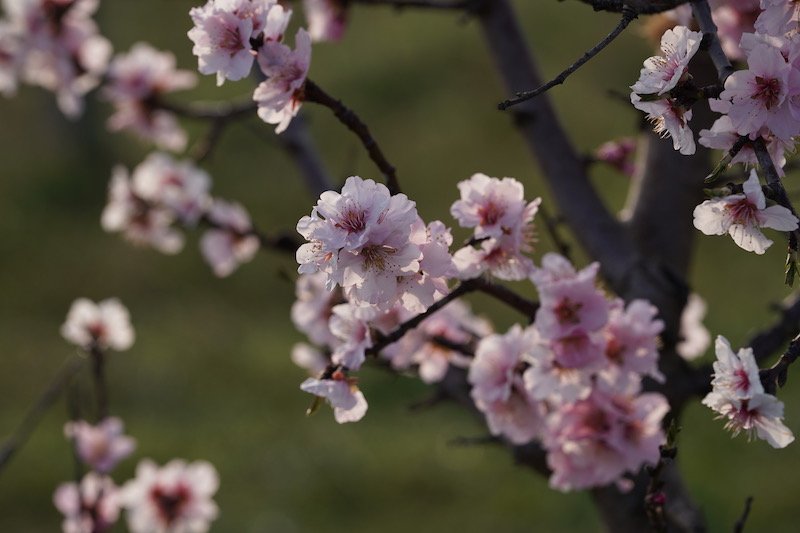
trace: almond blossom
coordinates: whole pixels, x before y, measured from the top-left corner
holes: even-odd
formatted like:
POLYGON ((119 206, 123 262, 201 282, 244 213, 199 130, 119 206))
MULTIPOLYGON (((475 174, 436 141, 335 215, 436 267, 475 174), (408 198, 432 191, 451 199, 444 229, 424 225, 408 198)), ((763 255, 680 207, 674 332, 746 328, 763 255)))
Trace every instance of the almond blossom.
POLYGON ((152 140, 159 147, 175 151, 184 150, 188 138, 179 124, 174 114, 158 107, 156 103, 163 94, 194 87, 197 81, 195 73, 176 69, 175 58, 171 52, 160 52, 146 43, 136 43, 128 54, 118 54, 111 63, 108 74, 108 81, 104 89, 104 96, 115 105, 115 113, 108 119, 108 128, 114 131, 129 129, 144 139, 152 140))
MULTIPOLYGON (((625 307, 620 299, 612 304, 607 325, 604 331, 606 339, 605 354, 614 370, 624 375, 635 374, 642 376, 649 376, 662 383, 666 379, 658 368, 658 336, 664 329, 664 321, 656 319, 658 309, 645 300, 633 300, 625 307)), ((619 379, 618 375, 611 379, 619 379)))
POLYGON ((329 326, 333 306, 342 303, 341 290, 328 290, 325 286, 325 275, 322 271, 312 274, 301 274, 296 281, 296 299, 291 309, 291 319, 297 329, 307 335, 312 342, 321 346, 331 346, 336 342, 336 338, 331 332, 329 326))
POLYGON ((348 15, 347 5, 345 0, 303 0, 303 7, 308 25, 308 30, 312 40, 316 42, 323 41, 338 41, 342 39, 346 28, 348 15))
POLYGON ((717 360, 714 364, 714 374, 712 382, 712 391, 704 398, 702 403, 718 413, 720 418, 726 420, 726 428, 735 435, 744 430, 750 439, 754 434, 759 438, 766 440, 773 448, 783 448, 794 440, 793 434, 782 422, 784 406, 775 396, 765 393, 759 375, 759 370, 751 348, 741 348, 738 353, 734 353, 728 341, 723 336, 718 336, 715 345, 717 360))
POLYGON ((122 460, 129 456, 135 450, 136 444, 134 439, 123 434, 124 429, 122 421, 118 418, 113 417, 102 420, 94 426, 82 420, 67 423, 64 428, 64 435, 73 441, 79 458, 83 462, 99 473, 108 473, 122 460))
POLYGON ((533 268, 533 262, 523 254, 531 252, 534 241, 534 231, 532 223, 541 202, 540 197, 529 203, 524 200, 524 190, 522 184, 513 178, 498 179, 479 173, 457 184, 462 197, 451 206, 451 213, 462 227, 475 228, 473 241, 478 247, 466 246, 455 253, 453 258, 461 279, 470 279, 478 276, 487 270, 500 279, 521 280, 528 276, 533 268))
POLYGON ((704 299, 696 293, 691 293, 681 316, 680 334, 681 340, 677 343, 676 348, 677 353, 683 358, 687 360, 693 360, 703 355, 711 344, 711 335, 702 322, 706 314, 707 309, 707 305, 704 299))
POLYGON ((390 360, 393 368, 404 369, 412 365, 418 365, 419 378, 426 383, 436 383, 444 378, 450 366, 465 368, 469 366, 471 360, 463 354, 442 344, 442 340, 457 345, 469 346, 474 339, 484 337, 492 333, 492 328, 488 321, 473 315, 468 305, 457 299, 424 320, 415 328, 406 333, 401 339, 385 348, 381 353, 390 360))
POLYGON ((743 194, 735 194, 705 201, 694 209, 694 226, 707 235, 720 235, 729 233, 737 245, 748 251, 763 254, 772 243, 759 229, 765 227, 783 231, 795 231, 798 227, 798 219, 785 207, 778 205, 766 206, 766 199, 754 169, 743 186, 744 190, 743 194))
POLYGON ((248 212, 240 204, 227 202, 216 198, 206 216, 213 227, 205 232, 200 241, 200 248, 203 256, 218 277, 225 277, 231 274, 239 265, 251 261, 258 251, 261 244, 258 236, 254 232, 248 212))
POLYGON ((645 61, 638 80, 631 88, 633 92, 639 95, 664 95, 673 89, 688 76, 688 65, 699 49, 703 35, 699 32, 692 31, 684 26, 677 26, 663 33, 661 41, 661 50, 663 55, 651 57, 645 61))
POLYGON ((204 74, 217 74, 217 85, 222 85, 226 79, 234 81, 242 79, 250 73, 257 49, 264 42, 273 42, 281 39, 291 16, 291 10, 286 10, 274 0, 209 0, 204 6, 192 8, 189 13, 195 26, 187 33, 194 44, 193 52, 198 58, 198 70, 204 74))
POLYGON ((108 232, 121 232, 133 244, 150 246, 163 253, 170 254, 175 254, 183 248, 184 240, 182 233, 172 227, 176 215, 167 208, 150 205, 135 193, 127 169, 121 166, 116 166, 113 170, 108 192, 108 201, 102 213, 101 220, 101 227, 108 232))
POLYGON ((755 24, 756 30, 760 33, 777 36, 800 29, 800 5, 793 0, 761 0, 761 7, 764 11, 758 18, 755 24))
POLYGON ((562 350, 557 353, 557 346, 543 338, 536 332, 533 336, 530 346, 523 355, 523 360, 531 366, 524 371, 523 378, 526 390, 537 400, 545 400, 552 404, 565 403, 571 403, 585 398, 591 393, 595 371, 601 368, 603 345, 598 342, 592 344, 590 348, 592 355, 583 358, 584 365, 573 359, 569 364, 564 364, 565 354, 574 352, 578 350, 562 350))
POLYGON ((648 119, 655 124, 654 131, 659 134, 672 136, 674 148, 684 155, 694 154, 696 148, 692 132, 688 125, 692 115, 691 110, 669 94, 681 83, 689 79, 688 68, 689 62, 699 49, 702 38, 702 33, 692 31, 684 26, 678 26, 665 32, 661 41, 662 56, 655 56, 647 59, 636 83, 632 85, 631 102, 636 108, 646 113, 648 119))
POLYGON ((16 93, 21 55, 20 57, 21 37, 7 22, 0 20, 0 94, 10 97, 16 93))
POLYGON ((334 416, 337 423, 357 422, 365 415, 368 407, 364 395, 358 388, 356 379, 348 377, 342 369, 336 369, 329 378, 318 379, 308 378, 299 387, 304 391, 326 400, 334 410, 334 416))
POLYGON ((144 459, 137 465, 135 478, 129 481, 121 488, 120 499, 122 506, 126 509, 128 527, 132 533, 163 533, 172 532, 203 533, 210 528, 210 523, 217 517, 218 509, 212 498, 218 489, 219 479, 215 468, 207 461, 197 461, 190 463, 177 459, 171 461, 161 468, 149 459, 144 459))
POLYGON ((636 150, 636 140, 632 138, 624 138, 604 143, 596 149, 593 155, 595 160, 609 165, 628 177, 633 177, 636 167, 633 160, 636 150))
POLYGON ((134 331, 130 322, 130 316, 128 311, 119 300, 114 298, 95 303, 85 298, 80 298, 74 301, 69 311, 65 322, 61 328, 61 335, 68 341, 86 350, 96 347, 102 350, 111 349, 117 351, 123 351, 129 349, 134 341, 134 331))
POLYGON ((306 370, 310 376, 315 377, 321 376, 322 374, 329 365, 329 359, 322 354, 319 350, 305 343, 296 343, 293 347, 291 353, 291 359, 294 364, 306 370))
POLYGON ((96 0, 63 0, 56 6, 49 0, 5 0, 3 4, 11 26, 21 39, 17 52, 21 77, 25 82, 42 87, 56 93, 59 107, 65 115, 74 118, 82 113, 84 95, 97 86, 106 70, 112 51, 109 41, 100 35, 96 24, 91 18, 100 3, 96 0))
POLYGON ((384 185, 350 176, 339 194, 332 191, 323 193, 310 215, 302 218, 298 223, 298 232, 309 241, 298 249, 296 256, 300 273, 326 272, 327 276, 326 286, 331 288, 339 284, 343 289, 345 297, 355 305, 375 308, 382 311, 389 310, 405 288, 401 278, 420 272, 421 247, 411 240, 412 229, 419 219, 415 204, 403 194, 391 195, 384 185))
POLYGON ((80 484, 74 482, 61 484, 56 490, 53 496, 53 502, 55 506, 65 517, 62 523, 62 532, 67 533, 104 533, 111 530, 119 516, 119 497, 118 490, 111 479, 93 472, 89 472, 81 479, 80 484))
POLYGON ((303 97, 302 90, 310 67, 311 51, 311 38, 305 29, 299 28, 295 38, 295 51, 280 42, 268 41, 259 49, 257 59, 261 70, 268 78, 258 85, 252 97, 258 106, 258 115, 264 122, 276 125, 275 133, 282 133, 299 111, 303 97))
POLYGON ((373 342, 368 321, 373 318, 375 314, 363 309, 359 311, 358 307, 350 303, 336 305, 332 309, 332 315, 329 322, 331 332, 339 341, 334 348, 331 358, 332 362, 345 367, 350 370, 358 370, 364 361, 367 349, 372 347, 373 342))
POLYGON ((491 335, 483 338, 479 343, 468 373, 468 380, 472 387, 471 394, 476 406, 485 416, 492 435, 502 435, 515 444, 524 444, 541 436, 544 425, 544 405, 530 395, 525 387, 522 375, 525 369, 524 355, 529 349, 534 339, 532 330, 523 330, 519 325, 515 325, 504 335, 491 335))
POLYGON ((662 394, 649 393, 634 397, 630 396, 610 395, 595 389, 589 397, 571 404, 563 404, 549 417, 544 439, 544 444, 547 451, 547 464, 552 471, 550 486, 563 492, 607 485, 618 480, 627 472, 634 474, 646 463, 655 464, 660 456, 659 447, 666 440, 660 424, 670 407, 662 394))

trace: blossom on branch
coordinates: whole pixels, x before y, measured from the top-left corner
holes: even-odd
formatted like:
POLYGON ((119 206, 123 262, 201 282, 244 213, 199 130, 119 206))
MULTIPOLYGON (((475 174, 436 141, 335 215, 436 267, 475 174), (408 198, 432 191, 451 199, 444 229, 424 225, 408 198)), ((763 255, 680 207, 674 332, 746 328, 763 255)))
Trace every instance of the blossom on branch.
POLYGON ((176 69, 175 58, 171 52, 160 52, 146 43, 136 43, 128 54, 118 54, 109 66, 108 81, 103 92, 106 98, 114 104, 115 112, 108 120, 108 128, 115 131, 129 129, 144 139, 152 140, 159 147, 175 151, 184 150, 188 138, 173 113, 158 107, 158 99, 164 94, 194 87, 197 81, 195 73, 176 69))
POLYGON ((766 206, 766 199, 755 171, 752 169, 750 176, 743 186, 743 194, 735 194, 708 200, 697 206, 694 211, 694 226, 707 235, 720 235, 729 233, 737 245, 747 251, 763 254, 772 243, 759 229, 763 227, 784 231, 795 231, 798 227, 798 219, 786 207, 779 205, 766 206))
POLYGON ((337 423, 357 422, 365 415, 368 407, 364 394, 358 389, 356 379, 347 376, 344 370, 336 369, 329 378, 318 379, 308 378, 299 387, 304 391, 326 400, 334 410, 334 416, 337 423))
POLYGON ((113 417, 102 420, 94 426, 82 420, 68 422, 64 428, 64 435, 73 441, 79 458, 94 470, 100 473, 109 473, 119 462, 127 457, 134 451, 136 444, 134 439, 123 434, 124 429, 122 421, 118 418, 113 417))
POLYGON ((208 221, 212 224, 213 228, 206 231, 200 241, 200 248, 203 256, 218 277, 226 277, 235 271, 239 265, 251 261, 261 246, 259 238, 255 233, 248 213, 240 204, 227 202, 219 199, 215 199, 206 215, 208 221))
POLYGON ((62 532, 67 533, 107 533, 117 521, 119 516, 119 494, 117 488, 109 477, 101 476, 94 472, 89 472, 81 479, 80 484, 73 482, 59 485, 53 496, 53 502, 55 506, 65 517, 62 523, 62 532))
POLYGON ((303 89, 310 65, 311 51, 311 39, 307 31, 300 27, 295 38, 295 51, 280 42, 271 41, 266 43, 259 49, 257 59, 261 70, 268 78, 258 85, 252 97, 258 106, 258 115, 264 122, 276 125, 276 133, 283 132, 300 109, 303 97, 303 89))
POLYGON ((753 435, 765 440, 774 448, 783 448, 794 440, 793 434, 782 422, 784 406, 775 396, 765 393, 759 377, 759 371, 751 348, 742 348, 735 354, 724 337, 718 336, 715 345, 717 360, 714 364, 714 376, 712 382, 712 391, 704 398, 702 403, 718 413, 720 418, 726 420, 726 428, 735 435, 744 430, 751 439, 753 435))
POLYGON ((212 521, 217 517, 218 509, 212 498, 219 486, 218 474, 213 466, 205 461, 197 461, 187 464, 184 460, 175 459, 160 468, 150 460, 145 459, 137 465, 135 478, 129 481, 121 488, 120 500, 127 512, 127 522, 131 533, 163 533, 172 532, 203 533, 208 530, 212 521))
POLYGON ((102 350, 111 349, 117 351, 124 351, 130 348, 134 341, 134 331, 130 322, 130 313, 119 300, 114 298, 95 303, 85 298, 80 298, 74 301, 69 311, 65 322, 61 328, 61 334, 67 341, 89 351, 95 346, 102 350))

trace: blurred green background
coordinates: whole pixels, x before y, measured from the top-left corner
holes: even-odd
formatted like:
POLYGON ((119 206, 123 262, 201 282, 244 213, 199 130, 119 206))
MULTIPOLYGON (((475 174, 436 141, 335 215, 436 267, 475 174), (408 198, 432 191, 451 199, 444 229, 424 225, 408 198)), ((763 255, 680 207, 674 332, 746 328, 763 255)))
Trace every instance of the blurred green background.
MULTIPOLYGON (((105 132, 106 104, 91 98, 84 118, 72 124, 60 115, 50 94, 26 86, 14 100, 0 100, 0 338, 2 349, 0 435, 11 432, 72 350, 57 333, 72 300, 83 295, 96 300, 116 295, 130 308, 138 337, 132 351, 114 355, 109 370, 112 410, 140 442, 135 457, 124 462, 114 474, 119 483, 130 477, 138 459, 208 459, 218 468, 222 483, 216 498, 222 513, 213 530, 234 532, 351 531, 596 531, 602 529, 586 494, 561 494, 548 490, 546 480, 514 465, 504 450, 488 446, 452 447, 451 438, 483 436, 486 430, 458 408, 447 405, 412 414, 408 406, 427 397, 427 387, 412 380, 365 369, 361 383, 371 407, 362 423, 338 426, 328 409, 306 419, 309 397, 297 389, 305 374, 289 362, 290 346, 302 338, 291 326, 293 259, 265 253, 227 279, 216 280, 202 261, 192 238, 183 253, 174 258, 135 248, 98 226, 110 170, 115 163, 136 166, 150 149, 129 136, 105 132)), ((546 193, 530 158, 508 117, 494 109, 504 95, 476 25, 451 14, 356 7, 344 43, 314 47, 311 77, 356 110, 371 127, 424 218, 451 222, 448 207, 458 194, 454 184, 478 171, 523 180, 528 198, 546 193)), ((797 531, 796 472, 800 471, 800 444, 775 452, 765 443, 731 439, 709 410, 696 406, 688 410, 680 443, 682 469, 713 530, 730 530, 750 494, 756 498, 748 528, 754 531, 797 531)), ((206 168, 214 175, 214 194, 244 202, 261 229, 290 229, 313 205, 294 167, 276 143, 271 129, 254 118, 229 128, 206 168)), ((782 252, 777 245, 764 258, 742 252, 727 238, 701 238, 692 283, 710 303, 707 326, 737 344, 771 319, 769 305, 787 294, 781 283, 782 252)), ((606 95, 607 89, 626 90, 651 50, 631 30, 552 94, 579 149, 587 152, 607 139, 635 133, 639 115, 606 95)), ((51 410, 30 441, 0 476, 0 532, 57 531, 61 519, 50 502, 54 487, 72 476, 70 451, 61 431, 68 412, 62 400, 51 410)), ((524 0, 515 3, 545 75, 555 74, 605 34, 617 20, 572 2, 524 0)), ((190 0, 120 0, 104 3, 97 20, 119 52, 142 40, 176 53, 183 68, 196 68, 188 37, 190 0)), ((306 106, 310 129, 337 180, 352 174, 379 177, 355 139, 325 110, 306 106)), ((248 98, 253 88, 248 80, 215 88, 212 77, 204 77, 198 90, 178 97, 205 99, 248 98)), ((621 208, 627 184, 623 177, 598 168, 593 175, 613 210, 621 208)), ((800 384, 793 379, 780 397, 787 403, 787 425, 800 432, 800 384)), ((503 329, 519 318, 489 301, 476 298, 472 303, 503 329)), ((187 124, 196 139, 204 126, 187 124)))

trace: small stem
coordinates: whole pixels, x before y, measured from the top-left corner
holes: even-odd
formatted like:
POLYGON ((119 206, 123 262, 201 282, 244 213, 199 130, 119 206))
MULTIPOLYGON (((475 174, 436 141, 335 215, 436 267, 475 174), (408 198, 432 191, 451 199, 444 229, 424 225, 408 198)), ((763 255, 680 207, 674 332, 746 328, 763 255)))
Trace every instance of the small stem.
POLYGON ((760 371, 759 376, 766 393, 774 395, 779 387, 783 387, 787 381, 788 375, 788 368, 800 355, 800 335, 797 335, 790 343, 786 351, 776 363, 772 367, 760 371))
POLYGON ((105 354, 95 343, 90 350, 90 355, 92 366, 92 372, 95 394, 97 423, 108 417, 109 412, 109 405, 108 390, 105 369, 105 354))
POLYGON ((553 79, 541 86, 533 90, 517 93, 515 97, 502 102, 497 106, 501 110, 505 110, 512 106, 533 98, 545 92, 553 87, 564 83, 567 78, 595 56, 618 37, 637 16, 636 12, 629 9, 623 9, 621 19, 617 26, 602 40, 589 50, 575 62, 553 79))
POLYGON ((743 512, 740 518, 735 524, 733 529, 734 533, 741 533, 744 531, 744 527, 749 516, 754 498, 752 496, 748 496, 745 501, 745 504, 743 512))
POLYGON ((418 8, 438 10, 462 10, 467 11, 473 8, 477 0, 345 0, 349 4, 354 4, 378 6, 390 6, 398 9, 411 8, 418 8))
POLYGON ((71 383, 72 379, 83 366, 83 358, 73 357, 67 360, 47 387, 41 394, 35 404, 30 408, 13 434, 7 438, 0 449, 0 473, 14 455, 26 442, 41 421, 48 410, 55 402, 66 387, 71 383))
POLYGON ((368 153, 370 158, 384 175, 388 189, 392 195, 401 193, 395 167, 389 163, 379 146, 371 134, 366 124, 350 109, 341 102, 328 94, 312 81, 307 79, 304 88, 305 101, 319 104, 331 110, 341 123, 358 136, 368 153))

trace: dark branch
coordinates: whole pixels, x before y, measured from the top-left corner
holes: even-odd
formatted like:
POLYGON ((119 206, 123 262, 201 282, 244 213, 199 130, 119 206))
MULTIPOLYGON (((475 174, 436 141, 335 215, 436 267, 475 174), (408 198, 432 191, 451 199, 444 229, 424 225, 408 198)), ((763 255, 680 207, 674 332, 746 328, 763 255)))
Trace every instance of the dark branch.
POLYGON ((711 173, 703 181, 708 184, 714 182, 721 173, 727 169, 731 162, 738 154, 745 145, 749 143, 749 136, 740 136, 734 144, 721 160, 711 173))
POLYGON ((779 307, 780 317, 772 326, 755 334, 746 345, 752 348, 756 361, 761 363, 774 354, 788 341, 800 333, 800 292, 788 297, 779 307))
POLYGON ((717 32, 717 28, 712 18, 711 10, 707 0, 691 0, 693 15, 697 22, 700 29, 704 34, 703 38, 708 47, 707 50, 717 71, 720 84, 724 86, 726 80, 734 71, 734 69, 722 48, 717 32))
POLYGON ((766 393, 774 395, 778 387, 783 387, 787 381, 788 375, 788 368, 800 355, 800 335, 797 335, 790 343, 786 351, 778 361, 772 367, 760 371, 759 375, 766 393))
POLYGON ((390 6, 398 9, 411 8, 417 8, 437 10, 455 10, 468 11, 474 9, 477 3, 477 0, 346 0, 346 4, 356 4, 374 6, 390 6))
POLYGON ((244 101, 236 103, 205 103, 199 102, 188 104, 184 104, 157 99, 150 103, 155 107, 169 111, 183 117, 198 120, 208 120, 212 121, 227 120, 245 116, 256 112, 257 108, 257 104, 251 100, 244 101))
POLYGON ((304 94, 305 101, 319 104, 331 110, 341 123, 358 136, 368 153, 370 158, 377 166, 384 175, 388 189, 393 194, 401 193, 395 167, 389 163, 366 125, 352 110, 348 108, 340 101, 329 95, 311 80, 306 80, 304 94))
POLYGON ((752 496, 748 496, 745 501, 745 506, 743 512, 741 516, 734 525, 733 529, 734 533, 741 533, 744 531, 744 527, 749 516, 754 498, 752 496))
POLYGON ((639 15, 645 15, 661 13, 673 9, 678 6, 689 2, 691 0, 628 0, 627 2, 623 0, 578 0, 593 7, 594 11, 601 11, 621 13, 626 6, 634 11, 639 15))
POLYGON ((544 223, 544 227, 555 247, 561 255, 571 260, 571 245, 564 240, 559 231, 559 226, 561 221, 559 216, 552 216, 544 205, 539 205, 539 213, 544 223))
POLYGON ((84 360, 77 357, 73 357, 67 360, 48 387, 42 392, 39 398, 26 414, 22 421, 12 435, 7 438, 0 449, 0 473, 4 469, 15 453, 26 441, 41 421, 48 410, 55 402, 62 392, 66 388, 83 365, 84 360))
POLYGON ((497 105, 500 110, 505 110, 512 106, 533 98, 556 86, 564 83, 567 78, 595 56, 618 37, 637 16, 636 12, 629 9, 623 9, 621 19, 617 26, 602 40, 589 50, 575 62, 553 79, 541 86, 531 91, 518 92, 514 98, 508 99, 497 105))

